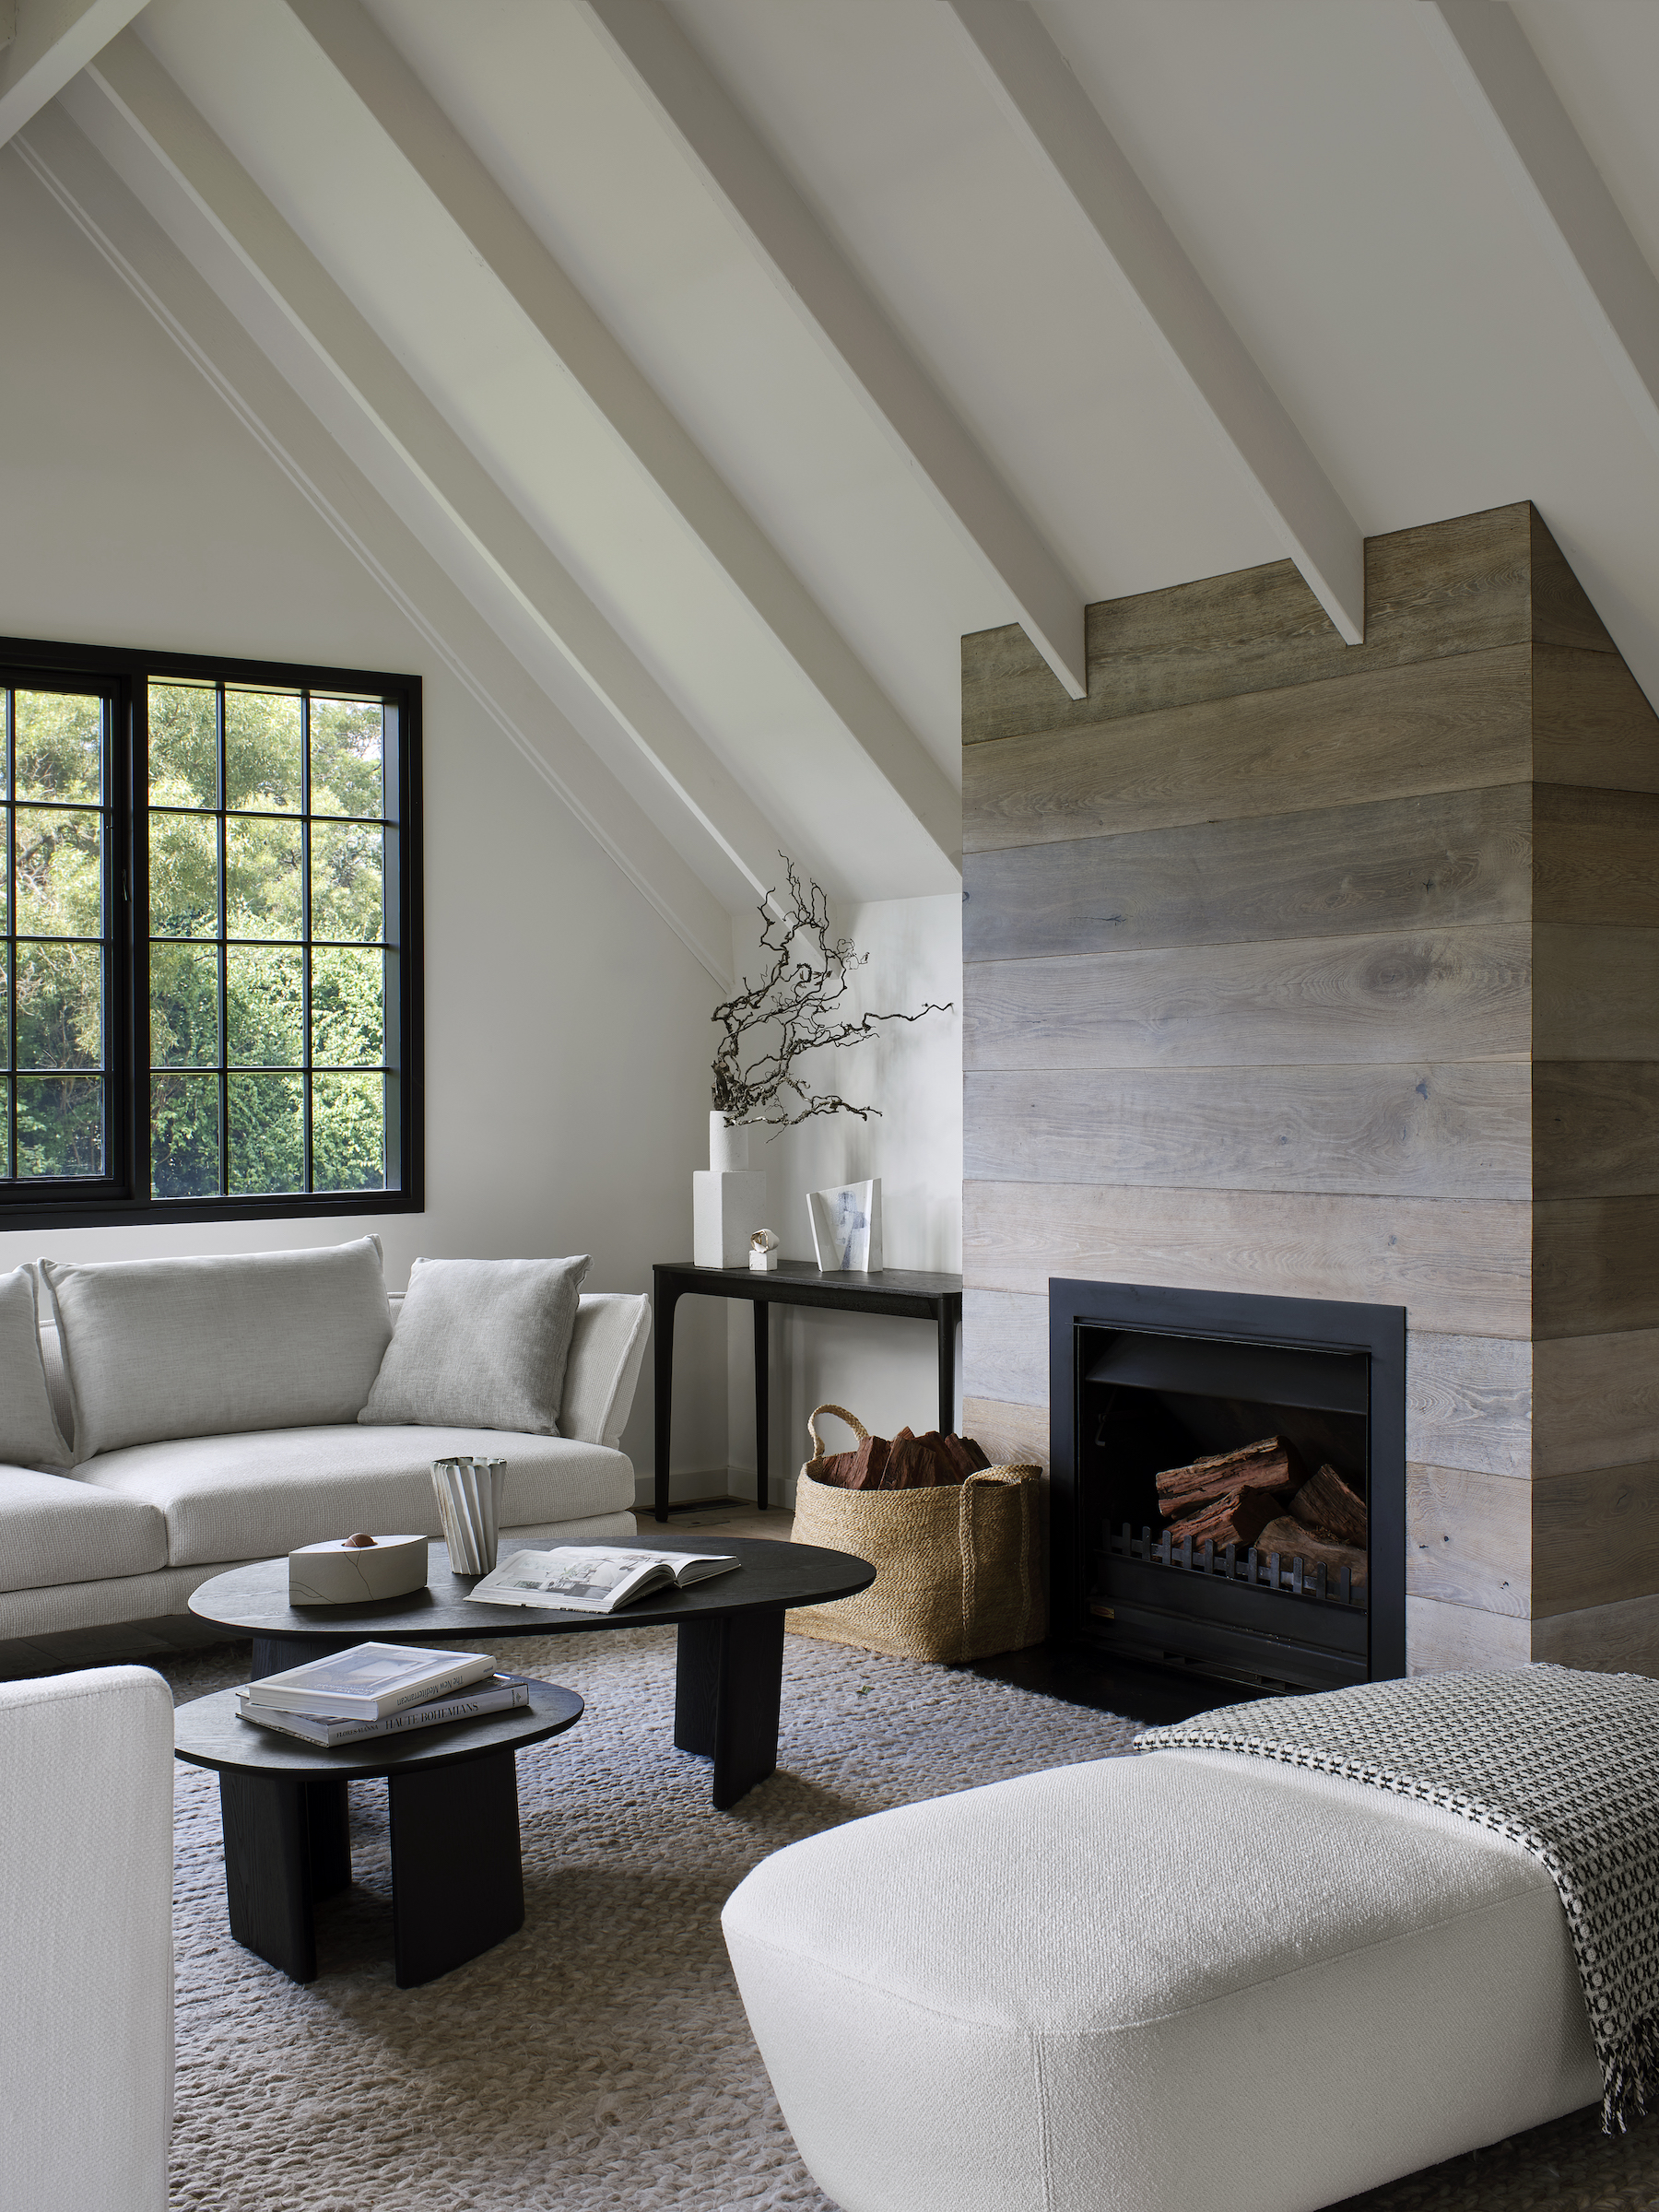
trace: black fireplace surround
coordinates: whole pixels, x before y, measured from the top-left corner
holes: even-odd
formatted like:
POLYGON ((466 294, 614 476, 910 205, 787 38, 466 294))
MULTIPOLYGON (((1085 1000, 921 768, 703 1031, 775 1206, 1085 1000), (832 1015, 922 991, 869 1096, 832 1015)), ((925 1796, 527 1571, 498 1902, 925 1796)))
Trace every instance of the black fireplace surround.
POLYGON ((1324 1689, 1406 1673, 1406 1309, 1397 1307, 1053 1278, 1049 1283, 1052 1451, 1051 1636, 1065 1646, 1275 1689, 1324 1689), (1163 1528, 1153 1477, 1159 1470, 1251 1443, 1270 1433, 1285 1437, 1310 1471, 1328 1462, 1367 1502, 1370 1542, 1363 1571, 1336 1571, 1321 1555, 1173 1544, 1163 1528))

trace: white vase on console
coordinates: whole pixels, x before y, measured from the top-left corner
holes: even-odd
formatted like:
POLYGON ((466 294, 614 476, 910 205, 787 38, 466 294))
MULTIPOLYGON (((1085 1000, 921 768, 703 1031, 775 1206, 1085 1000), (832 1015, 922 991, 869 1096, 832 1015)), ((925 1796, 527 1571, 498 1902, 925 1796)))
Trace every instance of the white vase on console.
POLYGON ((749 1166, 750 1126, 746 1124, 728 1125, 724 1115, 716 1109, 710 1113, 710 1168, 693 1173, 694 1264, 700 1266, 747 1267, 750 1236, 765 1225, 766 1174, 749 1166))

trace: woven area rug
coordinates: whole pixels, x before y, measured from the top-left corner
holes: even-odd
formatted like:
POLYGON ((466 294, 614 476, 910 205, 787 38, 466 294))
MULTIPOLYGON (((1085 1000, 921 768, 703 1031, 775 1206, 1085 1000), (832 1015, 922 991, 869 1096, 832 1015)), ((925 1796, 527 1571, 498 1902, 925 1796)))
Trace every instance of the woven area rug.
MULTIPOLYGON (((789 1841, 877 1809, 1124 1749, 1137 1724, 953 1670, 888 1660, 794 1637, 787 1639, 780 1772, 727 1815, 712 1810, 709 1765, 672 1747, 673 1632, 645 1630, 494 1644, 500 1665, 568 1683, 589 1701, 577 1728, 519 1757, 527 1924, 505 1944, 428 1987, 401 1993, 394 1985, 383 1788, 352 1785, 354 1888, 319 1909, 320 1979, 301 1989, 232 1942, 226 1927, 216 1779, 193 1767, 177 1770, 178 2080, 172 2204, 178 2212, 638 2212, 650 2208, 794 2207, 830 2212, 796 2156, 747 2030, 719 1934, 720 1906, 750 1865, 789 1841)), ((1634 2212, 1659 2205, 1659 2122, 1608 2141, 1594 2110, 1350 2202, 1367 2212, 1529 2212, 1535 2206, 1634 2212)), ((245 1677, 245 1654, 222 1652, 164 1665, 181 1701, 245 1677)))

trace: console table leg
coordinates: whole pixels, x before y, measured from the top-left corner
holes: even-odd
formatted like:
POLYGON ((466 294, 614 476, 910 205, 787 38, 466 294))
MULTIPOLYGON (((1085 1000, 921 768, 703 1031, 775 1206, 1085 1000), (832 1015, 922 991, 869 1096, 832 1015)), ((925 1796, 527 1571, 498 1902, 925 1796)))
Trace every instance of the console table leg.
POLYGON ((396 1984, 406 1988, 429 1982, 500 1943, 524 1924, 524 1910, 515 1758, 507 1747, 444 1767, 392 1773, 388 1778, 396 1984))
POLYGON ((300 1983, 311 1983, 316 1975, 310 1807, 305 1782, 283 1777, 221 1771, 220 1790, 228 1916, 233 1938, 300 1983))
POLYGON ((677 1294, 665 1288, 659 1280, 655 1285, 653 1367, 654 1382, 654 1442, 653 1510, 656 1523, 665 1524, 668 1520, 672 1410, 674 1325, 677 1294))
POLYGON ((776 1771, 784 1625, 782 1607, 702 1621, 684 1620, 679 1626, 675 1741, 677 1747, 713 1759, 712 1802, 716 1809, 726 1810, 776 1771))
POLYGON ((757 1494, 758 1511, 764 1512, 769 1509, 770 1378, 769 1305, 764 1299, 757 1299, 753 1304, 754 1334, 757 1494))
POLYGON ((954 1316, 947 1311, 941 1311, 937 1323, 938 1398, 939 1414, 938 1430, 941 1436, 953 1432, 957 1426, 956 1394, 957 1326, 954 1316))

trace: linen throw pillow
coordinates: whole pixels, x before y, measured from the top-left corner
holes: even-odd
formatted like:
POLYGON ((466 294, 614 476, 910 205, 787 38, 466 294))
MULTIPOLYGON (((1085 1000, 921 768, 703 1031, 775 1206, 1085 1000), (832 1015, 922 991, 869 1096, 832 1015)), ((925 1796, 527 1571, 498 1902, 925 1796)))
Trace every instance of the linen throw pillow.
POLYGON ((74 1457, 59 1429, 51 1402, 39 1338, 35 1277, 26 1266, 0 1277, 0 1462, 29 1468, 58 1469, 71 1466, 74 1457))
POLYGON ((559 1406, 582 1282, 591 1262, 586 1255, 551 1260, 417 1259, 394 1335, 359 1421, 367 1425, 417 1424, 558 1436, 559 1406))
POLYGON ((80 1265, 44 1260, 40 1266, 54 1305, 73 1407, 78 1459, 130 1445, 180 1438, 352 1422, 365 1403, 392 1331, 379 1239, 370 1236, 330 1248, 80 1265))

